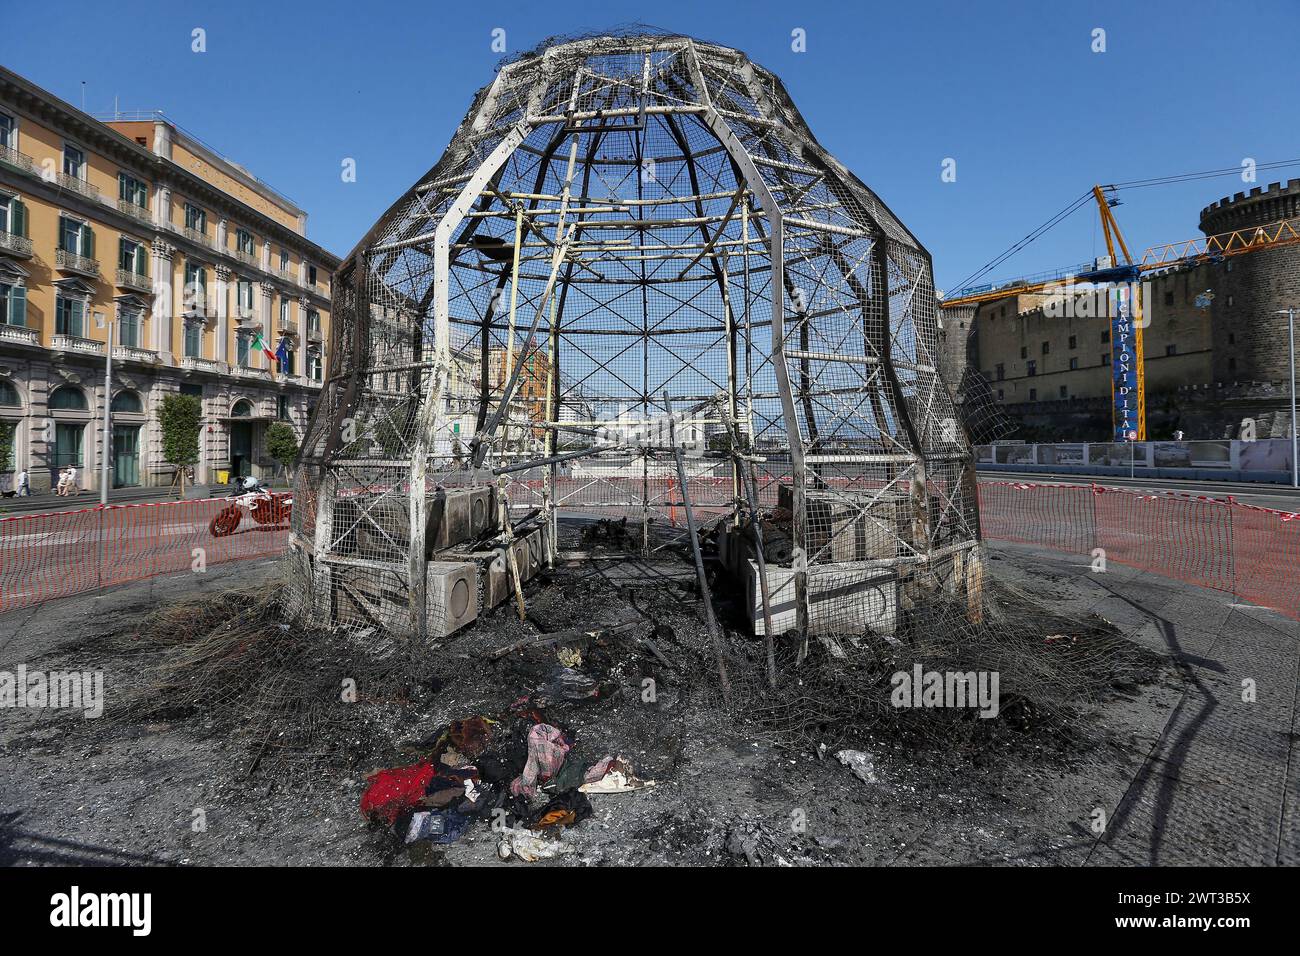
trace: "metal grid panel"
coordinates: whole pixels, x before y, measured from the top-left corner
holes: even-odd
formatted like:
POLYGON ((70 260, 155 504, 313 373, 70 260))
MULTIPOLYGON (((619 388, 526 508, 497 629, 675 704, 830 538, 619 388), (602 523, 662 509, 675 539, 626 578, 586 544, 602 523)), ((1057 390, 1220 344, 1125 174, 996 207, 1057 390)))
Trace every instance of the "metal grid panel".
POLYGON ((506 65, 479 94, 440 161, 385 214, 349 257, 336 284, 333 366, 306 443, 298 494, 312 505, 295 515, 293 542, 306 558, 297 597, 305 610, 351 627, 418 628, 429 606, 421 569, 431 555, 422 533, 441 486, 491 482, 501 473, 515 515, 541 509, 554 534, 559 514, 625 514, 672 529, 686 495, 707 518, 743 512, 742 471, 753 466, 761 505, 788 522, 792 548, 785 565, 801 578, 818 565, 872 564, 898 574, 979 539, 970 450, 937 369, 938 325, 929 256, 872 192, 819 146, 777 78, 737 52, 676 36, 597 37, 551 46, 506 65), (685 454, 685 490, 666 437, 667 401, 685 454))

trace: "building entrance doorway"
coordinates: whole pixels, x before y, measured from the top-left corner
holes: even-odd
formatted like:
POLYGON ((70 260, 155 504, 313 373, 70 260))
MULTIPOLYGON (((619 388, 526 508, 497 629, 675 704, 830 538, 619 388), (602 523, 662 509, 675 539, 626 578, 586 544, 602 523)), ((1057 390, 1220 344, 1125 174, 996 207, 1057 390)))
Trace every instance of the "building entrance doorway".
POLYGON ((230 451, 231 469, 231 477, 244 477, 252 474, 253 452, 253 424, 249 422, 232 422, 230 439, 231 443, 230 451))
POLYGON ((115 425, 113 429, 113 487, 126 487, 139 485, 139 439, 140 425, 115 425))

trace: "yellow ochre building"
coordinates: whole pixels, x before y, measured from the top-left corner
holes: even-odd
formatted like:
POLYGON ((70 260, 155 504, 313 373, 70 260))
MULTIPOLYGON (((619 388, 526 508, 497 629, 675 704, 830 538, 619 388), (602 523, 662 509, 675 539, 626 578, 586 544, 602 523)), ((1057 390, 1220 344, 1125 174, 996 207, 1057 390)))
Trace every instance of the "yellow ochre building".
POLYGON ((219 155, 159 114, 97 120, 0 66, 0 489, 10 490, 20 469, 27 468, 33 492, 48 489, 65 466, 76 466, 80 488, 97 489, 103 455, 109 454, 111 486, 170 484, 175 468, 162 460, 156 410, 164 396, 183 392, 201 397, 205 416, 196 482, 214 482, 219 471, 263 476, 276 467, 263 448, 267 424, 287 420, 301 437, 326 375, 331 275, 340 260, 305 238, 306 213, 239 165, 219 155), (112 444, 103 448, 104 402, 111 403, 112 444), (113 363, 112 395, 105 395, 105 364, 111 347, 113 363), (258 339, 288 361, 271 361, 257 346, 258 339))

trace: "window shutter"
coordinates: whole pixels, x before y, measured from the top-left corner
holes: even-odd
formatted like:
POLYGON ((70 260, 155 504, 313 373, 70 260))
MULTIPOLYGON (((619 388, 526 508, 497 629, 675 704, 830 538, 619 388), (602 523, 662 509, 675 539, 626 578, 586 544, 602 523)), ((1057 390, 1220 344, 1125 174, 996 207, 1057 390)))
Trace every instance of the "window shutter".
POLYGON ((9 324, 26 327, 26 320, 27 290, 20 286, 12 286, 10 292, 10 309, 9 324))
POLYGON ((68 251, 66 242, 68 227, 68 221, 65 216, 60 216, 58 234, 57 247, 59 250, 68 251))
POLYGON ((28 234, 27 215, 27 209, 24 203, 19 199, 15 198, 12 202, 11 209, 11 232, 15 235, 27 238, 31 238, 28 234))
POLYGON ((83 226, 84 234, 85 250, 83 254, 87 258, 92 259, 96 258, 95 253, 95 239, 94 230, 89 225, 83 226))

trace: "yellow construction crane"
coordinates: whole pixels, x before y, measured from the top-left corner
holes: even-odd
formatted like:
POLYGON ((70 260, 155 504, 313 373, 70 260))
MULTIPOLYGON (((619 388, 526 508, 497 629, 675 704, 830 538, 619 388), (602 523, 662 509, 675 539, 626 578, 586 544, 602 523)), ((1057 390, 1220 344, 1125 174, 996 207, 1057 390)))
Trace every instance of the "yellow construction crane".
POLYGON ((1014 295, 1040 293, 1074 284, 1099 284, 1113 288, 1112 311, 1112 392, 1116 440, 1145 440, 1145 388, 1142 334, 1143 312, 1141 274, 1178 265, 1194 265, 1262 250, 1300 243, 1300 219, 1290 219, 1234 231, 1149 247, 1135 264, 1111 208, 1119 202, 1114 197, 1114 187, 1093 186, 1092 193, 1099 212, 1109 260, 1095 262, 1095 269, 1055 275, 1049 279, 1031 282, 1021 280, 974 290, 942 299, 941 306, 977 305, 1014 295))

